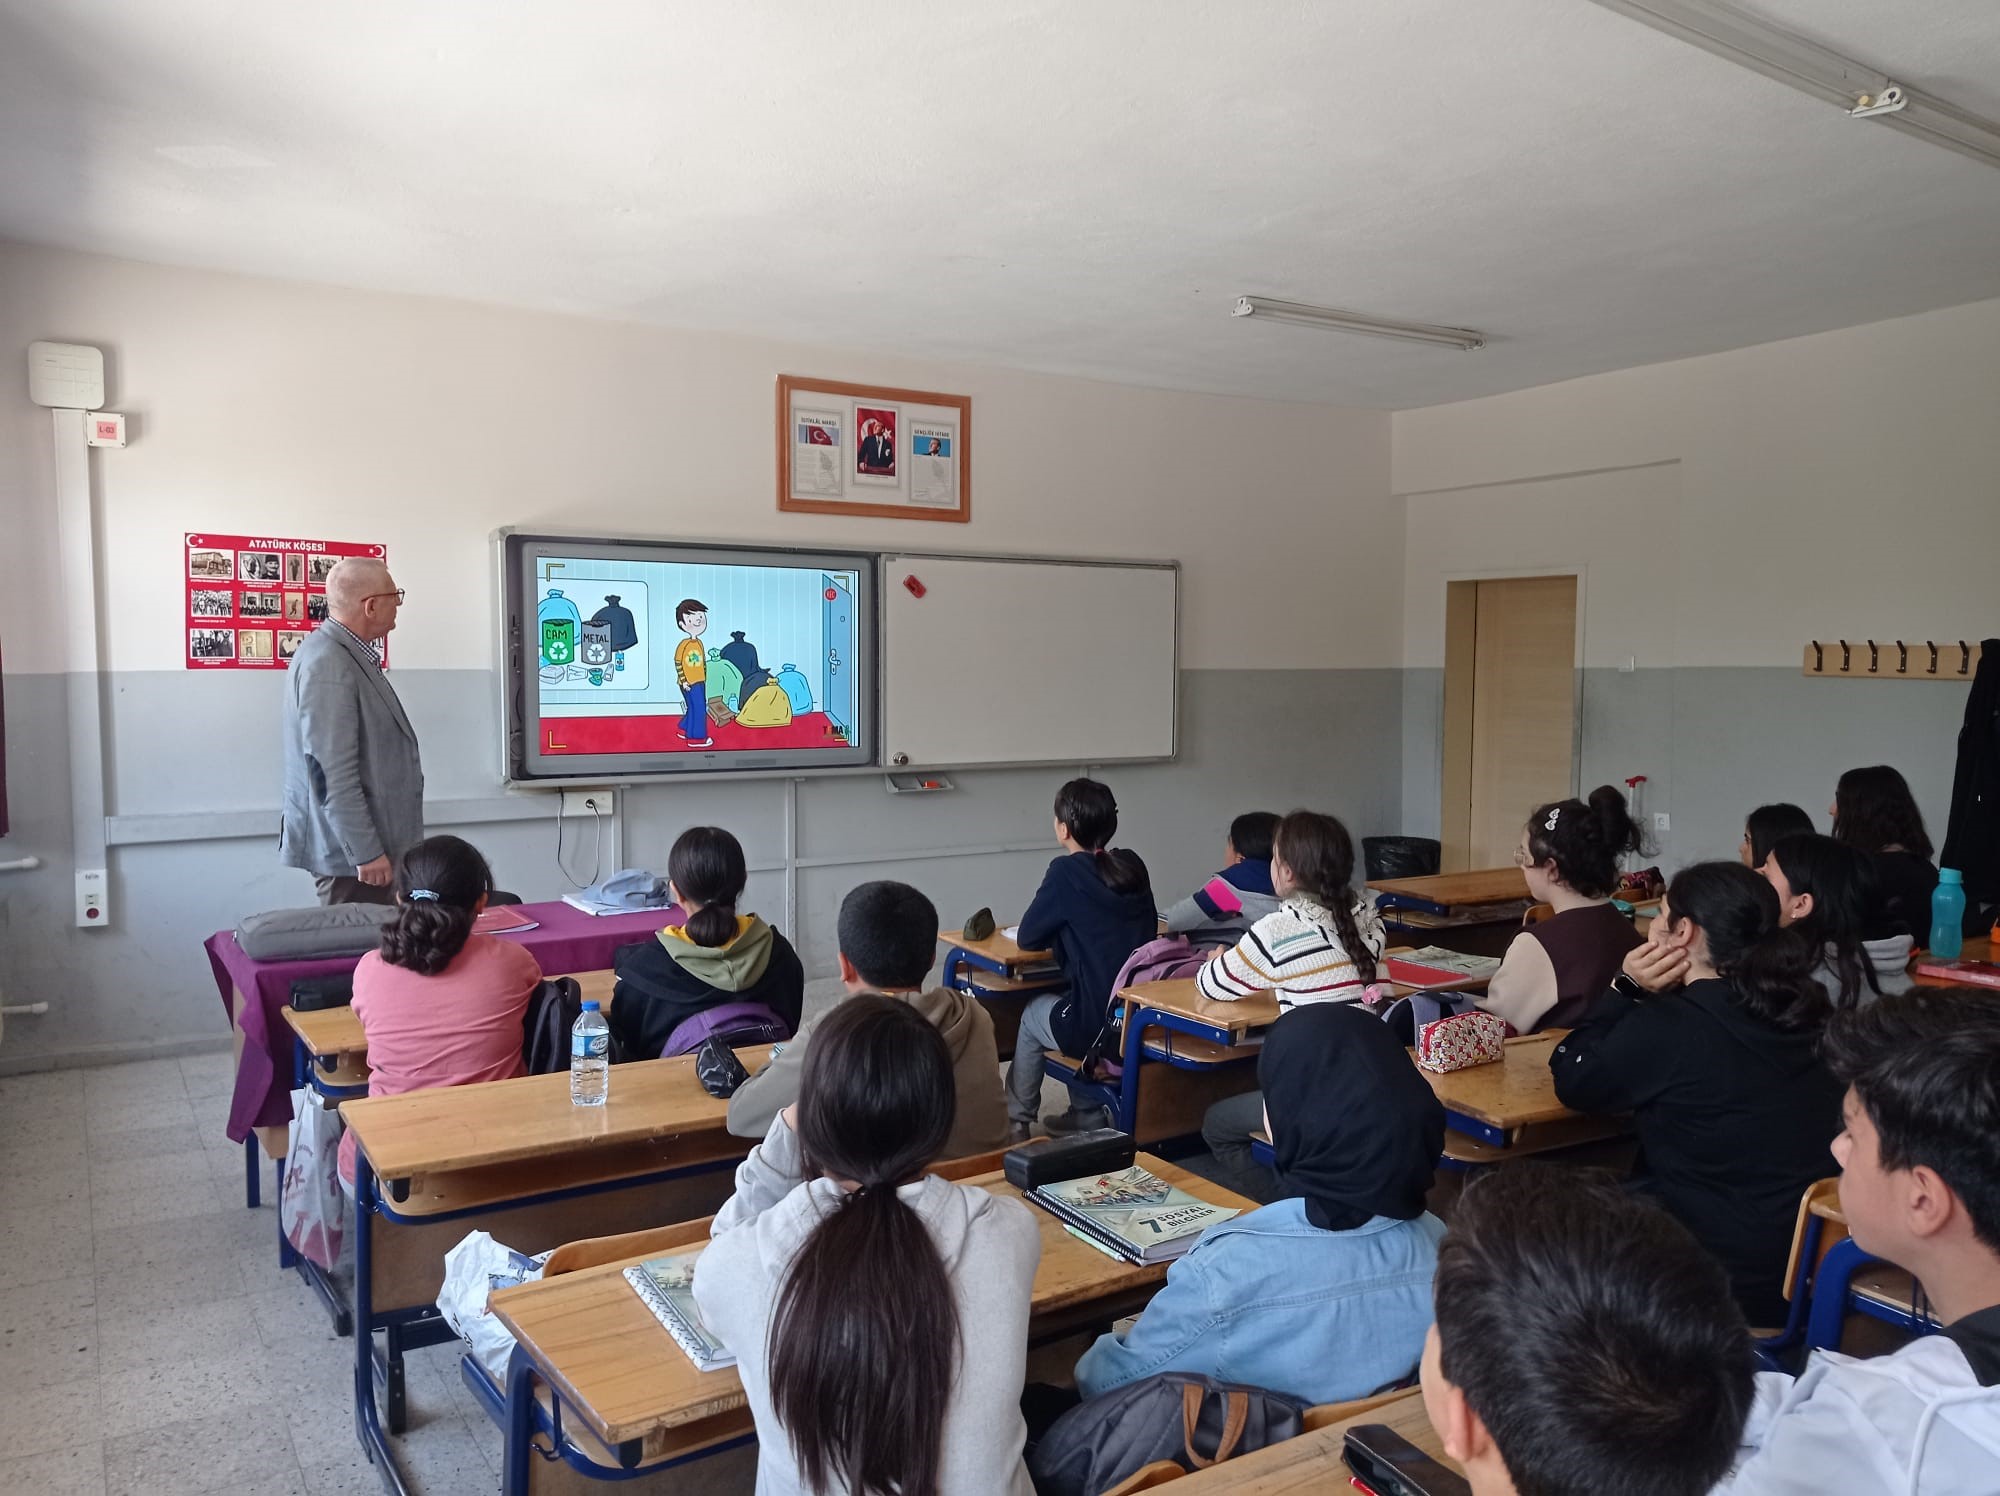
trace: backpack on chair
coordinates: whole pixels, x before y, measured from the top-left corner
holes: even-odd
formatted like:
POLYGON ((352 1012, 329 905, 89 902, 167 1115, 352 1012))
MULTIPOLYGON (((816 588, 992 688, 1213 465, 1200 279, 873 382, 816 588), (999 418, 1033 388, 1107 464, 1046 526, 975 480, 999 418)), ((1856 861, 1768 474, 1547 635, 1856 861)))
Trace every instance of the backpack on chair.
MULTIPOLYGON (((581 988, 573 976, 545 978, 531 997, 524 1016, 523 1059, 528 1075, 559 1073, 571 1069, 571 1033, 582 1012, 581 988)), ((610 1063, 620 1063, 624 1059, 615 1036, 611 1036, 610 1063)))
POLYGON ((1029 1470, 1039 1496, 1097 1496, 1151 1462, 1170 1461, 1191 1472, 1301 1435, 1306 1404, 1299 1399, 1190 1372, 1168 1372, 1142 1378, 1077 1405, 1057 1419, 1028 1454, 1029 1470))

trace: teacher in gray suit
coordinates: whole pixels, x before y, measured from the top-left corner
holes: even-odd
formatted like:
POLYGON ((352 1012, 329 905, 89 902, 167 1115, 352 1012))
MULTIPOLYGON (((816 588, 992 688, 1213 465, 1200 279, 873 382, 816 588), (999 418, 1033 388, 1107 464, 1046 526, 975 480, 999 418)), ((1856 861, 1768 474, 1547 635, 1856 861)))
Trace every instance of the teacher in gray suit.
POLYGON ((371 646, 395 628, 403 596, 383 561, 351 557, 338 563, 327 577, 328 619, 300 644, 289 665, 284 732, 284 787, 280 854, 284 864, 312 872, 321 903, 393 902, 393 859, 424 838, 422 773, 417 737, 371 646))

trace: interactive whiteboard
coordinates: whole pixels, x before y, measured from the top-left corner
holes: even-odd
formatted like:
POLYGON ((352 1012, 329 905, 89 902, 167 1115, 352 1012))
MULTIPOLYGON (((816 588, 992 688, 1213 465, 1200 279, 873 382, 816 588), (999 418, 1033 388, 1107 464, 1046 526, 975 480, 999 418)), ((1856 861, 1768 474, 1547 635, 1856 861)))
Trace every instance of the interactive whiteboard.
POLYGON ((1172 564, 1032 561, 887 553, 882 557, 882 764, 888 768, 1050 763, 1092 764, 1173 757, 1177 749, 1178 567, 1172 564))

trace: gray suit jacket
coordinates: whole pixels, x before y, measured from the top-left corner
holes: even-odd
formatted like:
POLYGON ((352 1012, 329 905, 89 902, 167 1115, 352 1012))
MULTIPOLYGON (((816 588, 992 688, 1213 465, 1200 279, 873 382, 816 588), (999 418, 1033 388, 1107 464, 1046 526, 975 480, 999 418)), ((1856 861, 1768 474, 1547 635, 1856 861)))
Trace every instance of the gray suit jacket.
POLYGON ((289 663, 284 724, 284 783, 280 854, 284 864, 324 876, 354 876, 359 867, 386 853, 396 858, 423 838, 423 778, 416 735, 372 650, 343 627, 329 622, 310 632, 289 663))

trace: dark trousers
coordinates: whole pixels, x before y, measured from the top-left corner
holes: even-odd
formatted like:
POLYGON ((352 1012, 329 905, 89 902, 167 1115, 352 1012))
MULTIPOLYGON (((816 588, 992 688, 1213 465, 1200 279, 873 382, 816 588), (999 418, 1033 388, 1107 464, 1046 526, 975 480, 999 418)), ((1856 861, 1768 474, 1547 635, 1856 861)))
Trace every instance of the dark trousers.
POLYGON ((314 880, 317 895, 321 905, 370 903, 375 904, 393 904, 395 899, 394 885, 372 886, 353 876, 316 876, 314 880))

